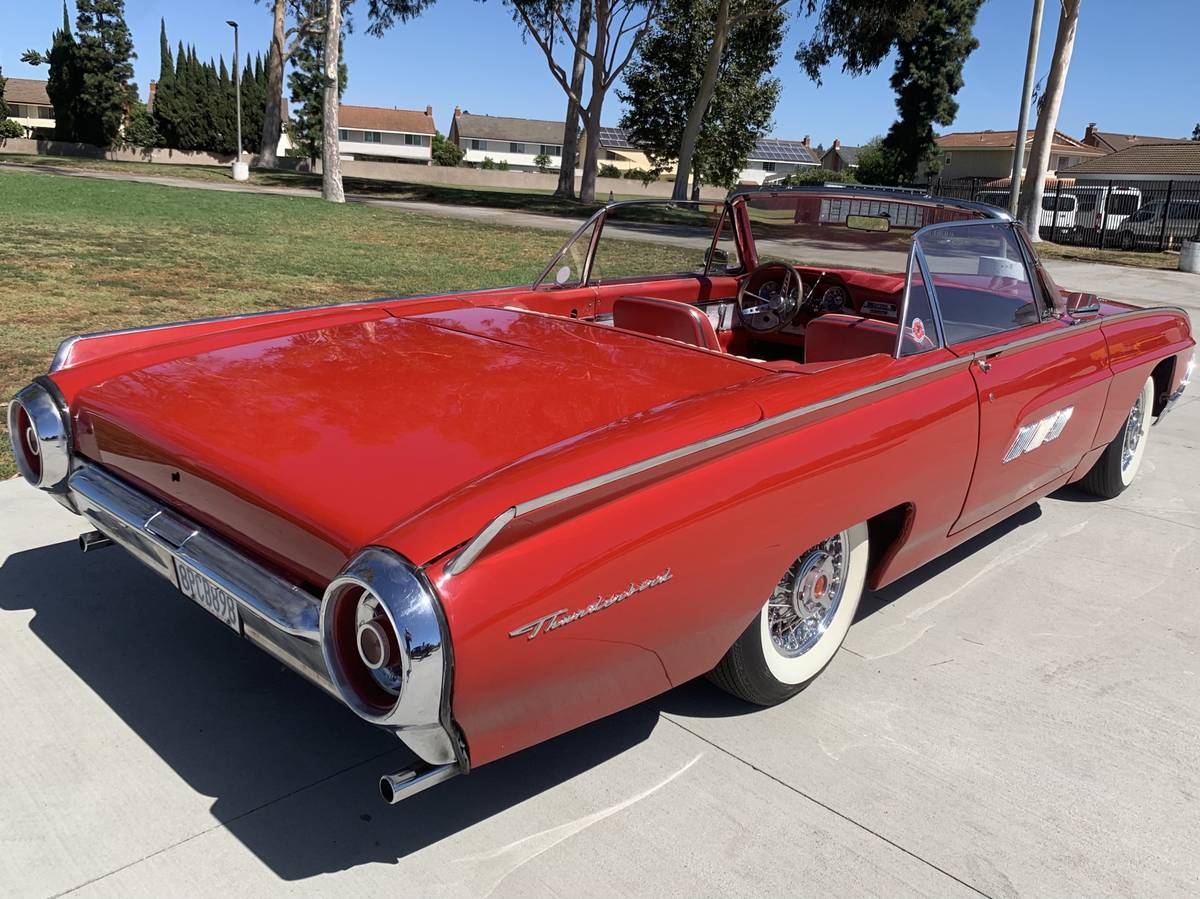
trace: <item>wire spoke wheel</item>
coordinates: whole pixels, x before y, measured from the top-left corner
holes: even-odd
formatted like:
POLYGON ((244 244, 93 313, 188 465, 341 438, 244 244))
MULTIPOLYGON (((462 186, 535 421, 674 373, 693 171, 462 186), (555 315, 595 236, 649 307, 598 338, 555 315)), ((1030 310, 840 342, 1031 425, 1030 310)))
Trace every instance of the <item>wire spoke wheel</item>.
POLYGON ((1143 436, 1143 418, 1145 414, 1144 394, 1139 394, 1138 398, 1133 407, 1125 423, 1122 448, 1121 467, 1123 472, 1128 472, 1137 457, 1137 452, 1143 436))
POLYGON ((747 701, 761 705, 777 704, 804 689, 831 661, 846 637, 865 588, 870 551, 868 523, 864 521, 829 537, 794 557, 763 603, 757 614, 708 676, 719 687, 747 701))
POLYGON ((836 614, 845 587, 848 533, 844 531, 811 548, 796 561, 776 587, 768 604, 768 628, 774 646, 783 656, 796 657, 810 650, 823 636, 836 614))

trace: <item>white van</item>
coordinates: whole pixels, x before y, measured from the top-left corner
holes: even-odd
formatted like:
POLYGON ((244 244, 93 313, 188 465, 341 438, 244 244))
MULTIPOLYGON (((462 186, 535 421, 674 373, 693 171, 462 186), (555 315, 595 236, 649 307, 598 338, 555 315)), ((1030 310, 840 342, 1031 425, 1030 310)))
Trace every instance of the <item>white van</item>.
MULTIPOLYGON (((1077 197, 1064 191, 1057 199, 1054 192, 1048 190, 1043 194, 1039 224, 1039 232, 1042 237, 1047 238, 1053 234, 1064 236, 1076 227, 1077 197)), ((975 197, 976 201, 1007 209, 1009 194, 1007 190, 988 190, 979 192, 975 197)))
MULTIPOLYGON (((1077 234, 1084 236, 1090 233, 1098 233, 1102 227, 1106 232, 1116 232, 1126 220, 1141 208, 1142 196, 1140 189, 1129 187, 1114 187, 1110 190, 1106 185, 1093 187, 1076 185, 1069 190, 1077 199, 1075 226, 1077 234)), ((1068 191, 1064 187, 1063 196, 1068 191)))

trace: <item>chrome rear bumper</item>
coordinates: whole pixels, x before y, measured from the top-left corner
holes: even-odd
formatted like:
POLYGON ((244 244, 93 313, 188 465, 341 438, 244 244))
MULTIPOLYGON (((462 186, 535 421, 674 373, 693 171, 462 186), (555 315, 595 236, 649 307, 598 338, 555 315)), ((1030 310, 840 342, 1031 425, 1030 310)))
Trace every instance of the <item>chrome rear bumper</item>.
POLYGON ((243 636, 339 699, 325 665, 319 641, 320 600, 258 565, 229 544, 90 463, 77 461, 68 481, 68 491, 75 507, 96 529, 179 588, 176 559, 197 570, 226 590, 238 602, 243 636))

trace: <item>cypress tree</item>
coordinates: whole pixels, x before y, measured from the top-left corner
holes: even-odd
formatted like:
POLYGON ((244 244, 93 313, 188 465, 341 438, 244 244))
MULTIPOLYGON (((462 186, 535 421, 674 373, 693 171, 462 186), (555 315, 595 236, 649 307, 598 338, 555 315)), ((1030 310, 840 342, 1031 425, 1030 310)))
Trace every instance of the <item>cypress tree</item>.
POLYGON ((263 121, 265 111, 265 94, 261 77, 261 56, 256 61, 247 53, 244 68, 240 71, 242 102, 242 129, 243 149, 251 153, 258 153, 263 121))
POLYGON ((78 41, 78 54, 83 74, 78 110, 77 132, 83 141, 101 146, 109 146, 118 140, 127 111, 136 99, 136 88, 132 85, 134 52, 132 38, 124 17, 124 0, 76 0, 78 41))
POLYGON ((176 118, 175 64, 165 29, 165 20, 160 20, 160 71, 155 93, 152 115, 164 146, 178 149, 178 132, 176 118))
POLYGON ((50 49, 43 54, 29 49, 22 56, 22 61, 32 65, 47 64, 49 69, 47 93, 55 111, 55 137, 59 140, 75 142, 82 140, 79 127, 79 103, 83 88, 83 72, 79 55, 79 46, 72 34, 67 7, 64 0, 62 28, 54 32, 50 49))

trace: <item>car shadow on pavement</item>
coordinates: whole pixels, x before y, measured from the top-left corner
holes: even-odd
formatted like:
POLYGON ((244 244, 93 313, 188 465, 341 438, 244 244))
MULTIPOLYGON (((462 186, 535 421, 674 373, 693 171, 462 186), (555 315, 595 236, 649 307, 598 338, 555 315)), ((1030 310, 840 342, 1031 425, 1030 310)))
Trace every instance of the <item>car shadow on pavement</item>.
MULTIPOLYGON (((405 767, 413 758, 394 737, 358 719, 348 709, 212 619, 163 580, 121 551, 81 554, 72 541, 12 554, 0 567, 0 611, 33 610, 30 631, 197 793, 213 797, 210 813, 281 879, 292 881, 374 862, 393 863, 591 769, 646 740, 661 720, 654 700, 454 779, 393 808, 382 804, 377 787, 379 776, 405 767)), ((89 770, 89 778, 104 777, 114 805, 129 806, 124 784, 137 770, 89 770)), ((102 841, 110 820, 85 822, 88 839, 102 841)), ((60 788, 61 784, 30 784, 30 793, 60 788)), ((163 785, 168 797, 175 786, 163 785)))
MULTIPOLYGON (((282 880, 293 881, 373 863, 395 863, 617 757, 649 738, 665 713, 693 717, 729 717, 755 713, 759 707, 736 700, 700 678, 639 705, 480 768, 390 808, 377 797, 378 776, 405 767, 413 758, 393 737, 360 720, 336 701, 229 631, 132 558, 118 551, 81 555, 72 541, 10 555, 0 568, 0 610, 33 610, 30 630, 196 792, 213 798, 210 814, 282 880)), ((857 617, 863 619, 1011 531, 1040 517, 1036 504, 882 590, 865 595, 857 617)), ((122 779, 135 771, 93 771, 89 776, 110 775, 114 803, 124 801, 122 779)), ((106 821, 87 825, 102 840, 106 821)))

